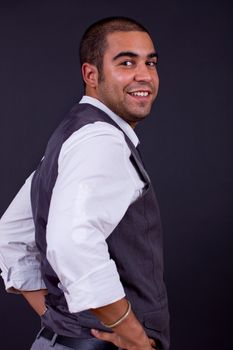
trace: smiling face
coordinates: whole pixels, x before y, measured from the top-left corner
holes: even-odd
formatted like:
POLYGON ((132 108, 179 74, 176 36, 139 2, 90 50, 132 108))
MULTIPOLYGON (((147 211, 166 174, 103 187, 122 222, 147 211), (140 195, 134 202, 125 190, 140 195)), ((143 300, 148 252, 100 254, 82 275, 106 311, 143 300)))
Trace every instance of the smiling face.
POLYGON ((87 86, 87 94, 98 99, 102 102, 114 112, 132 125, 145 118, 149 113, 158 91, 159 80, 156 68, 157 56, 152 42, 149 35, 145 32, 135 31, 127 32, 115 32, 107 35, 107 47, 103 59, 103 68, 101 74, 98 71, 98 80, 96 76, 92 85, 86 80, 87 86))

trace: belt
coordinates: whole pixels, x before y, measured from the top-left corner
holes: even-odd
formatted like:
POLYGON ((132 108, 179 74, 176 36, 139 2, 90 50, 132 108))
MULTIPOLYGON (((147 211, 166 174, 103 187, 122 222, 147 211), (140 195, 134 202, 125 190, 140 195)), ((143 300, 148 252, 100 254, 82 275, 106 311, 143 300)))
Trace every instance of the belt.
POLYGON ((37 338, 42 337, 47 339, 51 341, 51 342, 50 346, 54 346, 56 343, 65 346, 69 347, 74 350, 116 350, 118 349, 114 344, 100 340, 94 337, 92 338, 83 339, 79 339, 74 337, 70 337, 56 334, 51 330, 47 328, 43 327, 40 331, 37 337, 37 338))

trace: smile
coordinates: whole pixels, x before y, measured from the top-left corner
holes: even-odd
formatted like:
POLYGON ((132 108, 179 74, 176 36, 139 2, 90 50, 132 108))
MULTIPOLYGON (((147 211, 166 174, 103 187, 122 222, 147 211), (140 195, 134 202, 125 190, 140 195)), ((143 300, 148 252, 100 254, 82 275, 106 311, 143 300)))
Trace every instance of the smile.
POLYGON ((130 95, 135 96, 146 97, 151 93, 147 91, 136 91, 134 92, 129 92, 130 95))

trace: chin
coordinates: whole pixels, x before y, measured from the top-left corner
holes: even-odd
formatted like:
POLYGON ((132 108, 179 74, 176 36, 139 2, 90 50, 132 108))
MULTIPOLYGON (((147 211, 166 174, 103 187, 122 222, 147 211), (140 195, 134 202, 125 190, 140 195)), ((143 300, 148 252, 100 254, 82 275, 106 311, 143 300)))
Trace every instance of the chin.
POLYGON ((127 118, 129 121, 134 122, 138 122, 143 120, 147 118, 148 116, 148 114, 138 114, 134 113, 133 115, 132 113, 128 115, 127 118))
POLYGON ((146 109, 148 110, 144 110, 132 109, 126 109, 126 108, 123 110, 115 110, 114 112, 118 115, 120 116, 127 121, 136 122, 141 121, 139 120, 144 120, 149 114, 151 110, 151 108, 146 109))
POLYGON ((133 114, 131 111, 131 114, 132 118, 135 118, 135 120, 145 119, 150 113, 151 109, 147 110, 149 111, 137 112, 136 110, 133 114))
POLYGON ((135 121, 138 121, 146 119, 148 116, 148 114, 143 114, 145 115, 140 115, 136 116, 135 121))

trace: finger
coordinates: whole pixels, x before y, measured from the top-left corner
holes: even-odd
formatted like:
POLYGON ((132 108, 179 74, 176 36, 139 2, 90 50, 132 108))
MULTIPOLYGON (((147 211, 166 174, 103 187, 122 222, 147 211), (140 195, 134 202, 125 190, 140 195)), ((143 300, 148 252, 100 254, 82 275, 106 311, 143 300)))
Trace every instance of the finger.
POLYGON ((100 339, 106 341, 112 342, 114 341, 114 337, 115 337, 113 333, 104 332, 96 330, 97 329, 91 329, 91 331, 92 335, 96 337, 98 339, 100 339))

